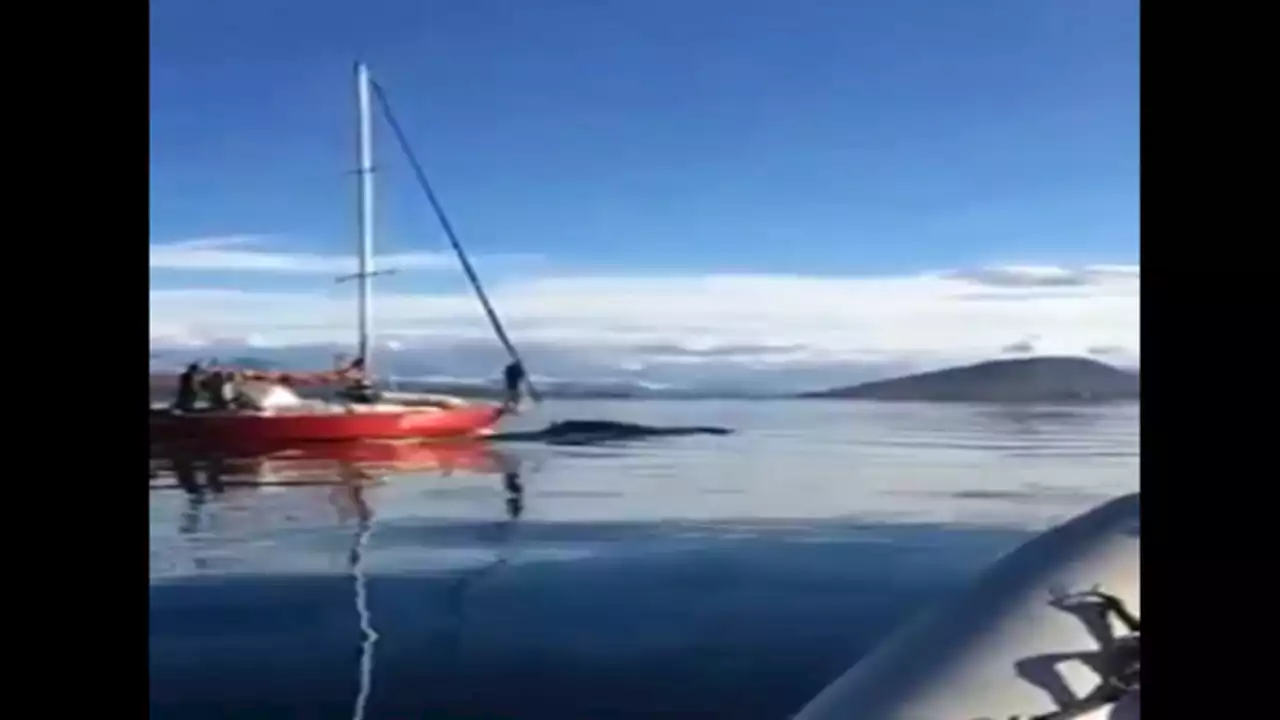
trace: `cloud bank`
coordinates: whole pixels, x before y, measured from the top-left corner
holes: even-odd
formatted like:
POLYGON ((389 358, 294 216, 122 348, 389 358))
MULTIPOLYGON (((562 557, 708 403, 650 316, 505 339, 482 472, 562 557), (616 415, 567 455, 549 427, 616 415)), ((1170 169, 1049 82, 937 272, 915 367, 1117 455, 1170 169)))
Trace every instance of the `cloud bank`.
MULTIPOLYGON (((357 262, 352 254, 338 255, 276 252, 258 249, 265 239, 257 236, 239 235, 150 244, 150 268, 154 271, 187 271, 206 272, 341 275, 356 272, 357 262)), ((457 260, 450 252, 418 252, 378 255, 378 267, 400 270, 457 270, 457 260)))
MULTIPOLYGON (((1121 365, 1139 362, 1140 271, 1137 266, 1099 266, 1074 268, 1009 266, 875 277, 826 277, 766 274, 636 275, 613 273, 506 277, 490 286, 490 293, 512 336, 538 372, 700 379, 792 374, 796 378, 856 377, 889 368, 920 368, 988 358, 1005 353, 1092 354, 1121 365)), ((245 350, 257 355, 287 355, 308 347, 318 353, 352 346, 356 313, 351 289, 318 283, 315 291, 266 292, 216 285, 152 290, 150 328, 153 348, 166 354, 245 350)), ((476 300, 469 292, 379 294, 375 301, 377 336, 386 349, 383 363, 417 371, 468 377, 490 375, 503 358, 476 300)), ((263 272, 339 274, 352 268, 348 259, 273 253, 222 242, 152 246, 152 269, 214 269, 263 272)), ((425 268, 456 268, 451 257, 414 256, 379 259, 383 265, 407 265, 405 257, 425 268)))

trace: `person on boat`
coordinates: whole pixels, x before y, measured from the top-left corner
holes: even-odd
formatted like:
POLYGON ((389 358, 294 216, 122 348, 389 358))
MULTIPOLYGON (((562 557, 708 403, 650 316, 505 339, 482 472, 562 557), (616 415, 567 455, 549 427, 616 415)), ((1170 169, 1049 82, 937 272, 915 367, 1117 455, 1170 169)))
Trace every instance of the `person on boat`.
POLYGON ((174 409, 185 412, 190 412, 194 410, 200 394, 201 368, 199 363, 192 362, 179 376, 178 381, 177 394, 173 405, 174 409))
POLYGON ((234 370, 224 373, 224 379, 221 391, 221 406, 229 409, 233 408, 238 409, 240 404, 240 391, 243 378, 240 372, 234 370))
POLYGON ((204 377, 203 389, 213 410, 226 410, 229 406, 226 393, 228 382, 226 373, 219 369, 215 369, 204 377))
POLYGON ((522 364, 518 361, 513 361, 506 366, 503 373, 505 396, 502 408, 508 412, 517 408, 521 398, 521 387, 526 378, 526 374, 522 364))
POLYGON ((359 380, 364 380, 364 373, 366 364, 363 357, 357 357, 350 362, 347 366, 340 371, 342 374, 353 377, 359 380))
POLYGON ((366 380, 358 380, 348 385, 343 394, 346 399, 356 403, 370 404, 378 402, 378 393, 371 383, 366 380))
POLYGON ((376 403, 379 399, 379 393, 365 373, 365 362, 363 358, 357 357, 344 367, 340 367, 336 372, 338 377, 348 379, 348 384, 339 394, 349 402, 360 403, 376 403))

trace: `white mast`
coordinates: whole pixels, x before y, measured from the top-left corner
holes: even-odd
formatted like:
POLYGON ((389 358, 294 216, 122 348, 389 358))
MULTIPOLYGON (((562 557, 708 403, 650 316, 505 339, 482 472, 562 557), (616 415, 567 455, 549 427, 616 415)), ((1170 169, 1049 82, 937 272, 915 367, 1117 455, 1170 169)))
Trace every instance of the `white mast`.
POLYGON ((372 127, 370 79, 367 66, 357 61, 355 66, 357 86, 358 120, 358 167, 359 193, 358 202, 359 248, 357 273, 358 291, 358 357, 363 359, 366 377, 372 377, 373 364, 371 336, 372 332, 372 278, 375 273, 373 249, 374 231, 374 207, 372 127))

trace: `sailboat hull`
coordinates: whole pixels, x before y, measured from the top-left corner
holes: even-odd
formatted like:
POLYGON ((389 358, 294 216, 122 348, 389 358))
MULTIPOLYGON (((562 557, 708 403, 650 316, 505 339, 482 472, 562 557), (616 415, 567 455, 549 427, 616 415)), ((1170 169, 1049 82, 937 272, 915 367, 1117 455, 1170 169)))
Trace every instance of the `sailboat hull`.
POLYGON ((388 406, 363 407, 352 405, 339 410, 259 413, 209 411, 184 414, 161 410, 152 411, 150 423, 152 443, 188 442, 219 447, 250 447, 319 442, 347 442, 363 440, 424 439, 471 437, 485 434, 501 419, 503 409, 489 404, 453 408, 435 408, 388 406))

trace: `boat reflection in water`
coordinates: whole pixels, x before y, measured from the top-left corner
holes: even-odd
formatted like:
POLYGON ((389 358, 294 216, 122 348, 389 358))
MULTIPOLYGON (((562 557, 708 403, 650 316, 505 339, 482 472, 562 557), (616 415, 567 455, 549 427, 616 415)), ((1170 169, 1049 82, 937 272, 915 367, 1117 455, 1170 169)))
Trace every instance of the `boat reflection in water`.
MULTIPOLYGON (((508 523, 514 523, 522 515, 524 490, 517 458, 497 451, 491 444, 473 441, 460 441, 444 443, 394 442, 327 443, 291 448, 261 449, 260 454, 215 455, 192 448, 153 449, 149 474, 152 491, 179 490, 187 493, 189 504, 179 531, 184 534, 198 533, 201 510, 208 500, 232 491, 277 488, 332 487, 331 502, 343 524, 354 521, 354 530, 345 564, 352 583, 354 612, 359 631, 358 689, 351 715, 354 720, 364 719, 373 683, 375 650, 379 636, 369 609, 364 554, 374 530, 375 514, 365 495, 367 489, 402 475, 469 473, 500 476, 506 494, 505 506, 508 523)), ((502 552, 491 562, 459 576, 452 582, 449 604, 459 636, 464 622, 466 590, 478 579, 507 562, 502 552)), ((460 644, 460 637, 454 637, 452 645, 460 644)))
POLYGON ((193 474, 204 474, 206 481, 223 487, 246 486, 341 484, 352 478, 370 479, 409 473, 449 473, 460 471, 481 474, 501 474, 513 463, 484 441, 464 440, 453 441, 371 441, 301 444, 295 446, 277 445, 243 446, 233 451, 207 449, 198 445, 175 445, 151 448, 152 478, 171 472, 178 487, 186 489, 188 482, 195 482, 193 474))
POLYGON ((498 451, 491 444, 473 440, 431 442, 409 441, 367 441, 348 443, 319 443, 289 447, 261 447, 232 454, 218 453, 196 446, 152 447, 149 478, 152 491, 181 490, 187 493, 194 511, 207 500, 229 491, 275 488, 332 487, 337 506, 354 510, 357 518, 363 515, 361 489, 404 475, 433 474, 447 476, 457 473, 500 476, 506 493, 507 516, 514 519, 523 512, 523 486, 519 473, 519 462, 514 456, 498 451))

